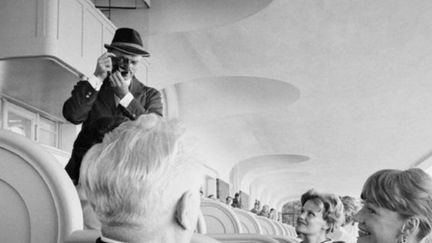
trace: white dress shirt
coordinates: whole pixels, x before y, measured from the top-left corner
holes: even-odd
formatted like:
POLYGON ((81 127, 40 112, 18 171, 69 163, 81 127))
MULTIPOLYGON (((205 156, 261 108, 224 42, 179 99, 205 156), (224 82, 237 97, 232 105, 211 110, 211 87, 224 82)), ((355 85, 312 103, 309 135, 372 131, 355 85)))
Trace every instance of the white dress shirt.
MULTIPOLYGON (((119 104, 126 108, 134 98, 133 95, 129 92, 121 99, 115 95, 114 99, 115 97, 116 104, 119 104)), ((99 78, 94 75, 91 75, 87 80, 93 88, 97 91, 99 91, 103 83, 99 78)), ((133 79, 129 79, 124 81, 126 82, 128 87, 129 87, 132 80, 133 79)))

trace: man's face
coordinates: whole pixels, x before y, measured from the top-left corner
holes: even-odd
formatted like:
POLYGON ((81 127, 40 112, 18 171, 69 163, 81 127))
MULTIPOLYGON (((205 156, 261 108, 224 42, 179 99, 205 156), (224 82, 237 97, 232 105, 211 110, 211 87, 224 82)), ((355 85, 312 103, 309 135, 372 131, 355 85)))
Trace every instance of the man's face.
POLYGON ((116 50, 112 50, 111 52, 116 56, 112 58, 113 72, 116 71, 120 71, 122 75, 122 77, 126 80, 131 79, 135 74, 137 70, 140 60, 141 62, 142 56, 138 55, 132 55, 126 54, 116 50))

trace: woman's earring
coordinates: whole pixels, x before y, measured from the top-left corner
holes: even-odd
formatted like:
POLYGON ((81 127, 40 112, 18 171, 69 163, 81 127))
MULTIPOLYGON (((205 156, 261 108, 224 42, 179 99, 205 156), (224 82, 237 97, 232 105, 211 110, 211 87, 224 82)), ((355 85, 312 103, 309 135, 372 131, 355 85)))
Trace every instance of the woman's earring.
POLYGON ((407 243, 407 239, 406 235, 403 234, 401 237, 401 243, 407 243))

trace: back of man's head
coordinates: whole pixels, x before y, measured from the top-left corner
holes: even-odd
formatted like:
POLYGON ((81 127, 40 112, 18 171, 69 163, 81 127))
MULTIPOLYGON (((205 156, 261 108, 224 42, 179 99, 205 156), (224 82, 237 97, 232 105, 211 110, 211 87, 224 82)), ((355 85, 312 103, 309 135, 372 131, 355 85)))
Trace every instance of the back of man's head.
POLYGON ((161 241, 161 237, 169 237, 164 242, 171 240, 175 242, 188 241, 196 226, 200 202, 199 191, 202 177, 200 164, 194 160, 187 149, 183 132, 177 123, 173 121, 166 121, 155 115, 142 115, 135 121, 129 121, 122 124, 112 132, 107 134, 101 143, 91 148, 84 158, 81 170, 80 183, 86 193, 87 197, 102 225, 102 234, 106 237, 116 240, 132 242, 136 240, 161 241), (173 239, 174 235, 182 239, 173 239))

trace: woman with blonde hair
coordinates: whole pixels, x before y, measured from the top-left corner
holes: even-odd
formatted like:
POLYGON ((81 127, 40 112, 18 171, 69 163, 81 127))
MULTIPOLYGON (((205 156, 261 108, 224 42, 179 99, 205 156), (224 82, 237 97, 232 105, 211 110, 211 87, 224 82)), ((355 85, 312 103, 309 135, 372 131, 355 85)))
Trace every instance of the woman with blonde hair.
POLYGON ((418 168, 412 168, 407 170, 393 170, 387 169, 376 172, 368 178, 363 187, 361 195, 363 202, 363 207, 357 214, 355 218, 358 223, 359 233, 357 243, 419 243, 431 232, 432 220, 432 178, 422 170, 418 168))
POLYGON ((302 239, 304 243, 325 243, 334 242, 328 237, 328 233, 332 232, 334 228, 341 224, 343 220, 343 206, 339 197, 333 194, 322 194, 312 190, 310 190, 301 196, 301 207, 302 205, 301 213, 297 220, 296 230, 302 239))

